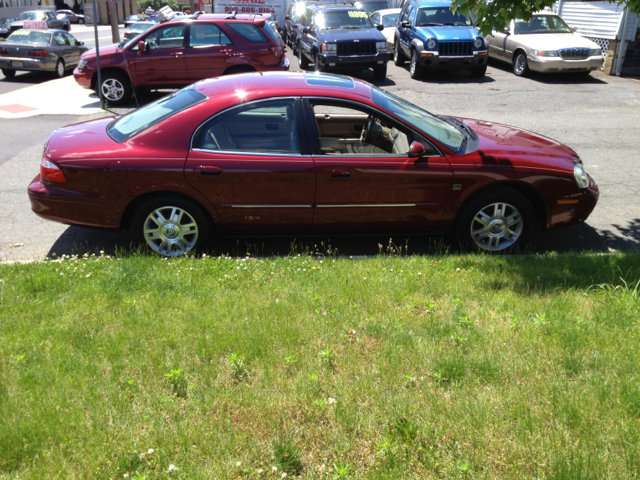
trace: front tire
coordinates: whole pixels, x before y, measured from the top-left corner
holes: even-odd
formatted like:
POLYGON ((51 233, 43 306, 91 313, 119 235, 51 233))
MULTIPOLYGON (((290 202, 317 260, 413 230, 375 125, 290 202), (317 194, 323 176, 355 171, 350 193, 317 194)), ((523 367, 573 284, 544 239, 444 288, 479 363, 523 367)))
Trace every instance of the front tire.
POLYGON ((8 79, 11 79, 15 77, 16 73, 16 71, 15 70, 7 69, 2 69, 2 72, 4 76, 8 79))
POLYGON ((385 63, 385 65, 378 67, 373 68, 374 78, 376 80, 383 80, 386 78, 387 72, 387 66, 385 63))
POLYGON ((403 66, 405 62, 404 54, 403 54, 401 50, 399 41, 396 41, 394 49, 394 64, 397 66, 403 66))
POLYGON ((417 50, 413 49, 411 56, 410 75, 412 79, 418 79, 422 76, 424 69, 419 62, 417 50))
POLYGON ((518 51, 513 59, 513 71, 515 75, 521 77, 525 76, 529 73, 529 69, 528 64, 526 53, 522 51, 518 51))
POLYGON ((78 22, 80 24, 85 24, 85 20, 83 19, 79 19, 78 22))
POLYGON ((103 75, 101 88, 102 94, 106 101, 111 105, 120 105, 126 103, 130 98, 132 94, 132 87, 129 78, 123 73, 115 71, 111 71, 103 75))
POLYGON ((487 67, 485 64, 484 66, 482 66, 476 67, 470 70, 471 76, 475 78, 480 78, 484 77, 486 73, 487 67))
POLYGON ((314 69, 316 73, 321 73, 325 71, 325 69, 320 63, 319 56, 317 53, 314 58, 314 69))
POLYGON ((300 68, 303 70, 307 70, 309 66, 309 61, 304 54, 301 47, 299 47, 298 50, 298 57, 300 68))
POLYGON ((136 211, 132 220, 133 236, 135 241, 141 244, 145 244, 154 252, 167 257, 175 257, 184 255, 201 248, 208 242, 211 230, 209 218, 200 208, 190 201, 179 197, 166 195, 159 197, 153 198, 142 204, 136 211))
POLYGON ((491 253, 504 253, 524 245, 532 233, 535 219, 535 212, 530 202, 522 195, 513 189, 501 188, 482 194, 472 201, 461 210, 457 218, 455 230, 456 239, 461 246, 491 253))
POLYGON ((58 78, 63 78, 65 74, 65 67, 64 60, 62 59, 58 59, 55 70, 54 75, 58 78))

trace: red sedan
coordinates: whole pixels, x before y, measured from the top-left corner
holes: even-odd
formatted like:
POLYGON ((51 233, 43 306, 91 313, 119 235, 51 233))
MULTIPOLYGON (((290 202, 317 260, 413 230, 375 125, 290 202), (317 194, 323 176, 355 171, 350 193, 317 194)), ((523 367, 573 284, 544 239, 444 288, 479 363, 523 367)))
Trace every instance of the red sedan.
POLYGON ((526 241, 537 221, 549 229, 585 221, 597 203, 598 189, 573 150, 547 137, 490 122, 433 115, 364 81, 336 75, 284 72, 247 74, 204 80, 124 116, 104 118, 65 127, 53 133, 45 146, 40 173, 28 187, 32 208, 40 217, 68 224, 112 230, 132 229, 134 237, 162 255, 181 255, 205 245, 212 234, 331 232, 421 232, 450 229, 460 242, 489 251, 505 251, 526 241))

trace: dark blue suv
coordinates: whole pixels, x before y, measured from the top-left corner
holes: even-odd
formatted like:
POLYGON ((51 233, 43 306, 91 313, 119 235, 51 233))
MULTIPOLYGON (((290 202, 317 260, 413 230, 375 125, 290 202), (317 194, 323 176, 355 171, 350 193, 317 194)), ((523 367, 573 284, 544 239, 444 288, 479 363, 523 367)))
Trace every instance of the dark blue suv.
POLYGON ((390 53, 384 36, 380 31, 382 26, 374 27, 366 11, 345 5, 321 4, 307 5, 305 13, 300 19, 300 30, 298 36, 297 47, 299 62, 302 69, 308 68, 310 62, 314 64, 316 71, 372 68, 376 80, 386 79, 387 64, 390 59, 390 53))
POLYGON ((473 26, 470 18, 458 10, 454 13, 451 9, 451 1, 443 0, 410 0, 403 7, 396 26, 394 60, 395 65, 401 66, 407 57, 411 61, 410 72, 412 78, 419 78, 427 69, 468 69, 474 77, 484 77, 488 60, 488 49, 484 39, 473 26))

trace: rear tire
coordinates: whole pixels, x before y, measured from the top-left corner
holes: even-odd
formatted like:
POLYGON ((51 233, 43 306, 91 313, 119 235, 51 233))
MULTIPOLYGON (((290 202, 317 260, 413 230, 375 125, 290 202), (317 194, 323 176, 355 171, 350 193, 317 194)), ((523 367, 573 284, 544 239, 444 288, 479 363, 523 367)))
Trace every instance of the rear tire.
POLYGON ((385 63, 385 65, 378 67, 373 68, 374 78, 376 80, 383 80, 386 78, 387 72, 387 66, 385 63))
POLYGON ((299 46, 298 51, 298 57, 300 68, 303 70, 307 70, 309 66, 309 61, 304 54, 302 50, 299 46))
POLYGON ((403 54, 401 50, 399 41, 396 41, 394 49, 394 64, 397 66, 403 66, 405 62, 404 54, 403 54))
POLYGON ((83 19, 79 19, 78 22, 80 24, 85 24, 85 20, 83 19))
POLYGON ((169 195, 163 195, 144 202, 135 212, 132 219, 132 232, 134 240, 141 244, 145 244, 154 252, 161 255, 171 257, 181 256, 200 249, 208 243, 211 231, 211 222, 207 215, 202 209, 192 202, 180 197, 169 195))
POLYGON ((102 94, 106 101, 111 105, 120 105, 128 102, 132 94, 132 86, 130 80, 126 74, 116 71, 109 71, 104 74, 102 78, 102 87, 101 85, 102 94))
POLYGON ((6 78, 11 79, 15 77, 16 73, 16 71, 11 69, 4 69, 3 67, 2 72, 3 74, 6 78))

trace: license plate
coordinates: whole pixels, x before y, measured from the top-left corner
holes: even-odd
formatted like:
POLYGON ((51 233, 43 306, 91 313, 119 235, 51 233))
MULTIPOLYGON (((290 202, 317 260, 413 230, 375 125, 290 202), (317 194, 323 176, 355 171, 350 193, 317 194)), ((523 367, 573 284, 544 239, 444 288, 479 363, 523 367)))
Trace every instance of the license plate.
POLYGON ((12 62, 12 67, 16 68, 23 67, 23 62, 13 61, 12 62))

